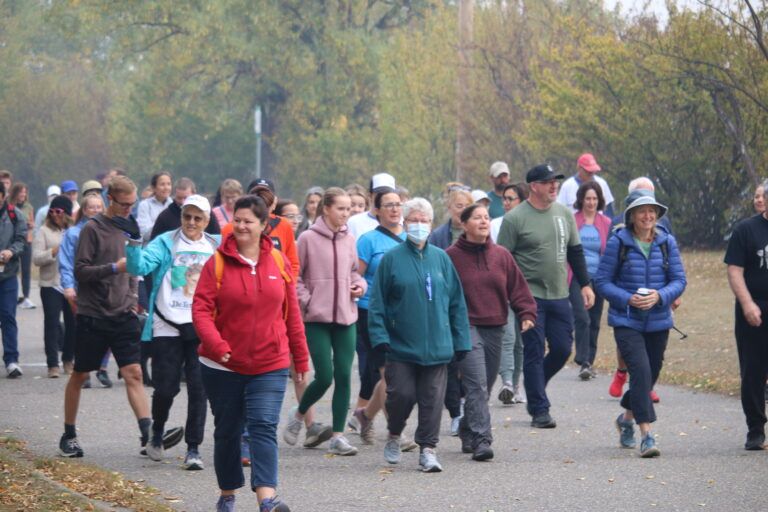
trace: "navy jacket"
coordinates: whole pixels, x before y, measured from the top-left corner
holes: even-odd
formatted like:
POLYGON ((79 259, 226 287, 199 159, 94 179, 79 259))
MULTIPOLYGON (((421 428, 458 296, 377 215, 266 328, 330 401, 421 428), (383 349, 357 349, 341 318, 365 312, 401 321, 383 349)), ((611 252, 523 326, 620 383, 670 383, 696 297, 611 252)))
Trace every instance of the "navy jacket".
POLYGON ((642 332, 655 332, 669 329, 674 325, 670 306, 674 300, 682 294, 686 286, 686 277, 679 251, 674 237, 662 229, 658 229, 647 260, 635 241, 630 230, 622 228, 615 232, 608 242, 594 281, 598 291, 610 304, 608 318, 609 325, 615 327, 627 327, 642 332), (641 287, 657 290, 661 300, 649 311, 642 311, 629 305, 630 297, 641 287), (668 269, 664 269, 664 258, 661 246, 665 242, 668 248, 668 269), (627 249, 625 262, 620 263, 620 247, 622 243, 627 249))

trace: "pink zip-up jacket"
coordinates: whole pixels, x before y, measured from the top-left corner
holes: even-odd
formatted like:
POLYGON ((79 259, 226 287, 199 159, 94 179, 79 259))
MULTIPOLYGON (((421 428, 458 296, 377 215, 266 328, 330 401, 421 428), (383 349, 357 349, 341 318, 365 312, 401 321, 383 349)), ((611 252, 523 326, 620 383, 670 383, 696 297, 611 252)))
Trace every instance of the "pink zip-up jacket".
POLYGON ((297 293, 303 316, 304 322, 333 323, 343 325, 350 325, 356 322, 358 317, 357 305, 351 294, 351 287, 357 285, 365 291, 368 285, 358 272, 358 258, 356 250, 356 242, 345 226, 336 233, 327 226, 322 216, 318 216, 314 224, 299 236, 297 244, 300 264, 300 270, 297 285, 297 293))

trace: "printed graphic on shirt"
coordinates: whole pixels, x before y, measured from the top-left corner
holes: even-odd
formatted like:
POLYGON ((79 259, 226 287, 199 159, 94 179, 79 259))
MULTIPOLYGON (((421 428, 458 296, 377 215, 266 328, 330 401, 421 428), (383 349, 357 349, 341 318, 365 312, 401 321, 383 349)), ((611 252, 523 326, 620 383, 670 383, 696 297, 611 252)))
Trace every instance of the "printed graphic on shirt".
POLYGON ((211 255, 210 254, 195 252, 178 252, 175 257, 171 271, 171 292, 168 304, 171 308, 189 310, 191 309, 192 301, 199 278, 204 264, 211 255))
POLYGON ((758 259, 760 263, 759 264, 759 268, 764 268, 768 269, 768 244, 763 249, 759 249, 757 252, 758 259))
POLYGON ((566 219, 561 216, 553 216, 554 226, 555 224, 556 246, 556 261, 559 263, 565 263, 567 254, 567 247, 568 237, 566 219))

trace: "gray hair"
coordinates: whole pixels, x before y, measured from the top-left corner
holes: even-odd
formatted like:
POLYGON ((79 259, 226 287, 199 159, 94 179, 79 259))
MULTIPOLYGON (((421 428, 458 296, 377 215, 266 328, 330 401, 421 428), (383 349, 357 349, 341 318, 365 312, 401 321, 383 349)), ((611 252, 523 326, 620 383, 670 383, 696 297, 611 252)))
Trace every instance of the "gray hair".
POLYGON ((628 194, 638 189, 646 190, 655 191, 655 187, 651 179, 647 177, 644 176, 633 179, 629 184, 628 187, 628 194))
POLYGON ((411 212, 417 212, 425 214, 429 219, 431 223, 434 218, 434 211, 429 201, 421 197, 416 197, 407 201, 403 205, 403 219, 407 219, 411 212))

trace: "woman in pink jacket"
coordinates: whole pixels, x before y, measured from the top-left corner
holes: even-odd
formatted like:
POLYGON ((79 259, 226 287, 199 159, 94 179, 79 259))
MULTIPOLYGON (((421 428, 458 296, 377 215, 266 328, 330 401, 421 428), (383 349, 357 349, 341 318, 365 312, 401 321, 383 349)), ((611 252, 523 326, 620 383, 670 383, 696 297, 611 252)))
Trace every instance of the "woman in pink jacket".
POLYGON ((331 438, 329 452, 338 455, 356 455, 357 449, 349 444, 343 434, 351 393, 351 373, 356 343, 357 299, 366 293, 367 283, 358 272, 358 261, 355 238, 348 232, 346 224, 350 214, 351 198, 342 188, 332 187, 325 191, 321 204, 322 210, 312 226, 298 237, 300 268, 297 291, 305 325, 308 344, 316 375, 302 396, 298 409, 285 428, 284 440, 292 445, 296 443, 305 415, 312 405, 320 399, 334 382, 332 405, 333 428, 314 423, 308 430, 304 447, 313 447, 331 438))

